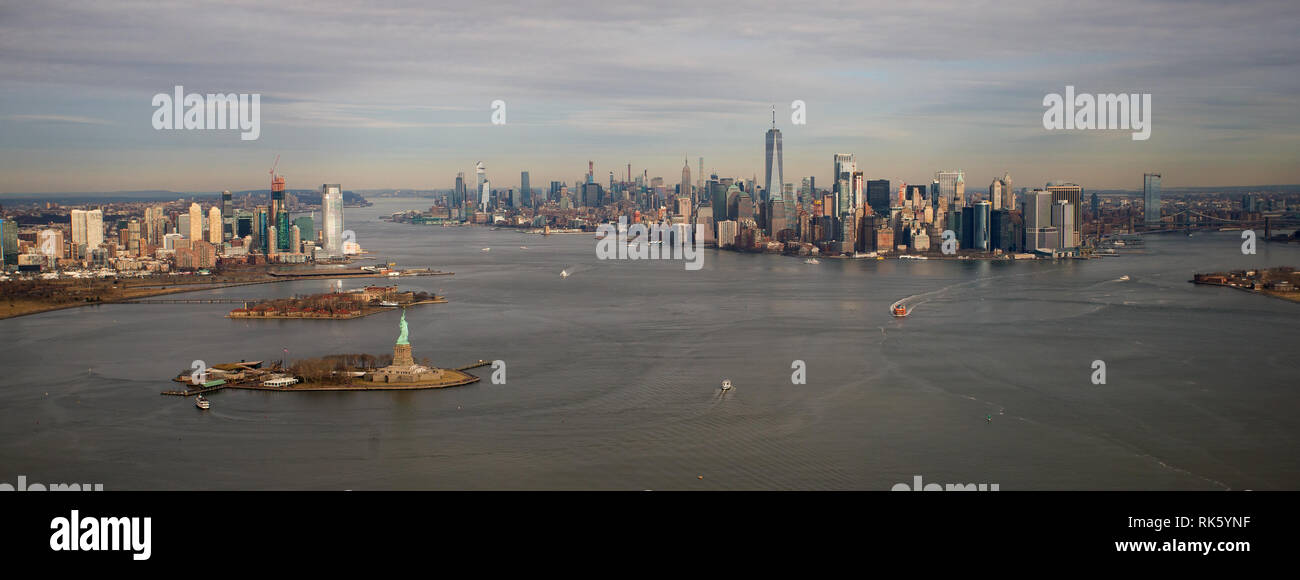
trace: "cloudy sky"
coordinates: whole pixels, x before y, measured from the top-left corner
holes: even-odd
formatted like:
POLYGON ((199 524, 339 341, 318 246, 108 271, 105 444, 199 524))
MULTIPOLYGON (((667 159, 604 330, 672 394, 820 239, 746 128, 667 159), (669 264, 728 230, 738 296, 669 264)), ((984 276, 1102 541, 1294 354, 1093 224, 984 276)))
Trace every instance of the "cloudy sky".
POLYGON ((854 152, 866 176, 925 183, 939 169, 963 169, 974 189, 1009 170, 1017 187, 1064 179, 1095 188, 1140 188, 1143 171, 1162 171, 1166 186, 1300 184, 1300 2, 1077 1, 759 2, 696 0, 681 2, 366 2, 328 0, 263 2, 24 2, 0 0, 0 192, 110 191, 144 189, 203 191, 265 187, 276 154, 291 189, 337 182, 351 188, 450 188, 458 170, 472 175, 475 161, 483 160, 495 187, 518 186, 520 170, 530 170, 533 185, 580 179, 592 159, 599 179, 642 169, 675 183, 684 157, 724 176, 762 176, 764 136, 774 103, 785 146, 785 181, 811 175, 828 185, 834 152, 854 152), (1063 92, 1067 83, 1086 93, 1151 93, 1154 107, 1151 139, 1135 142, 1128 131, 1045 131, 1043 95, 1063 92), (151 125, 153 95, 171 92, 176 84, 191 93, 261 93, 261 136, 244 142, 235 131, 155 131, 151 125), (791 101, 807 103, 807 125, 790 124, 791 101), (491 124, 492 101, 506 102, 506 125, 491 124))

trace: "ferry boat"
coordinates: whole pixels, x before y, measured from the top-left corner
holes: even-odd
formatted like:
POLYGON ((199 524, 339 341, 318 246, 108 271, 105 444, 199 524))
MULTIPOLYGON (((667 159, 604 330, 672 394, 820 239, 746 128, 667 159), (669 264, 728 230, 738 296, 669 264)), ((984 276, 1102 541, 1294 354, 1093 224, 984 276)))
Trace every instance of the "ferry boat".
POLYGON ((819 260, 816 258, 809 258, 804 261, 804 263, 809 264, 814 264, 812 265, 820 264, 819 260))
POLYGON ((721 386, 721 391, 727 391, 733 388, 732 382, 728 379, 723 379, 721 386))
POLYGON ((210 408, 210 402, 206 398, 199 394, 195 399, 195 404, 198 409, 206 410, 210 408))
POLYGON ((922 260, 928 260, 928 257, 924 256, 908 255, 899 255, 899 259, 922 260))
POLYGON ((898 317, 905 317, 909 315, 910 311, 905 307, 899 304, 895 304, 892 309, 893 316, 898 317))
POLYGON ((390 307, 395 307, 400 306, 400 304, 396 302, 392 301, 381 301, 379 306, 390 307))

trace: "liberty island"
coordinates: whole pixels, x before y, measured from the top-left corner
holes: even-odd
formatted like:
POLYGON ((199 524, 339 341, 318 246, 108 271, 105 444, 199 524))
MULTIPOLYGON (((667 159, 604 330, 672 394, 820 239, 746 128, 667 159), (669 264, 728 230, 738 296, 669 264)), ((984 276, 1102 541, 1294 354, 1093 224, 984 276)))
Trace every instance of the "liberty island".
MULTIPOLYGON (((212 380, 202 383, 197 389, 182 391, 165 391, 161 394, 191 396, 228 388, 235 389, 278 391, 413 390, 461 386, 478 382, 480 378, 463 371, 491 364, 483 360, 458 368, 442 368, 415 362, 409 338, 409 329, 403 308, 391 363, 383 366, 366 364, 380 359, 367 355, 338 355, 316 359, 298 360, 286 368, 277 363, 268 369, 259 368, 261 363, 234 363, 216 366, 208 370, 212 380)), ((184 382, 183 376, 175 379, 184 382)))

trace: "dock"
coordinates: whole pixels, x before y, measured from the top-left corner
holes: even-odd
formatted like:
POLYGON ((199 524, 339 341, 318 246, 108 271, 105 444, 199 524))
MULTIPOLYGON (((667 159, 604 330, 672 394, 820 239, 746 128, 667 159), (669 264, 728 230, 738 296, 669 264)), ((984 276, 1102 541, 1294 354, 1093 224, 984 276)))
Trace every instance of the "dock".
POLYGON ((459 367, 452 370, 463 371, 461 372, 477 368, 487 366, 493 363, 490 361, 486 361, 481 359, 476 362, 465 366, 459 367))

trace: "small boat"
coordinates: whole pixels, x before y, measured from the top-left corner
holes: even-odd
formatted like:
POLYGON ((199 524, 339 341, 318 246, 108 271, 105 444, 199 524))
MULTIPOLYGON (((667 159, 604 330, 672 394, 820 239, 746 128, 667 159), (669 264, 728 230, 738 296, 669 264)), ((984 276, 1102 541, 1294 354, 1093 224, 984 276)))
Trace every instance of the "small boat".
POLYGON ((211 404, 206 398, 199 394, 195 399, 195 404, 197 408, 205 410, 209 409, 211 404))
POLYGON ((1127 275, 1123 275, 1117 280, 1122 281, 1129 281, 1130 279, 1131 278, 1127 275))
POLYGON ((893 306, 892 311, 893 316, 898 317, 904 317, 909 316, 910 312, 906 307, 897 304, 893 306))
POLYGON ((809 264, 814 264, 812 265, 820 264, 819 260, 815 258, 809 258, 804 261, 804 263, 809 264))
POLYGON ((489 247, 484 247, 486 248, 482 248, 481 251, 486 252, 490 251, 491 248, 489 247))
POLYGON ((725 391, 732 390, 733 386, 732 382, 728 379, 723 379, 721 386, 721 390, 725 391))
POLYGON ((567 278, 569 275, 570 274, 566 271, 568 270, 562 270, 561 275, 562 278, 567 278))

